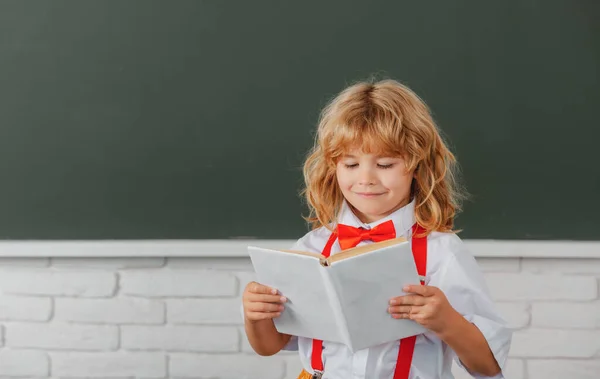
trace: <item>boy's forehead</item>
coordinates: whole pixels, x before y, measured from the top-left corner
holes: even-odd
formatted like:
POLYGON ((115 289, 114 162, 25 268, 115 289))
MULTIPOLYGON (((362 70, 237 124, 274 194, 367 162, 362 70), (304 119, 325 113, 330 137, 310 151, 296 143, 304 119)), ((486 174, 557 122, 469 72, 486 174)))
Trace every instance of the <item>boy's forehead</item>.
POLYGON ((357 157, 366 155, 380 157, 403 157, 405 152, 400 148, 398 143, 379 138, 368 138, 371 136, 367 135, 364 138, 357 140, 357 138, 348 138, 333 144, 337 146, 332 149, 336 152, 333 154, 339 157, 344 156, 346 157, 353 156, 357 157))
POLYGON ((351 145, 347 145, 343 150, 344 155, 366 155, 381 154, 385 153, 386 149, 381 146, 376 146, 371 143, 366 143, 356 143, 351 145))
POLYGON ((381 157, 395 157, 399 154, 394 152, 378 151, 372 151, 364 149, 358 149, 354 148, 356 149, 345 150, 342 156, 349 158, 356 158, 364 156, 371 156, 380 158, 381 157))

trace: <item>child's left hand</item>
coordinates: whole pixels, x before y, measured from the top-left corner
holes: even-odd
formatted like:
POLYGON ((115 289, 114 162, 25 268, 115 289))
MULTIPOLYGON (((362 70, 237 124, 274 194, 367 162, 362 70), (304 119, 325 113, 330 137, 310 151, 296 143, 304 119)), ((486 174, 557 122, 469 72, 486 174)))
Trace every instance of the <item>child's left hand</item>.
POLYGON ((408 285, 403 288, 403 291, 411 294, 390 299, 388 311, 395 319, 410 319, 415 321, 430 330, 438 334, 445 330, 447 325, 451 324, 458 314, 450 304, 445 295, 439 288, 433 286, 417 285, 408 285))

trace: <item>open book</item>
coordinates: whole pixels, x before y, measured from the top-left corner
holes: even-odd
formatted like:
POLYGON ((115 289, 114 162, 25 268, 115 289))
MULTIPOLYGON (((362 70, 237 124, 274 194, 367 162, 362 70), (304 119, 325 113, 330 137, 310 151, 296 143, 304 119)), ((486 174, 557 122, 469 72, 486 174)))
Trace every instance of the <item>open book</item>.
POLYGON ((375 345, 422 333, 426 330, 415 321, 394 319, 387 311, 390 298, 406 294, 401 290, 405 284, 420 284, 410 244, 403 237, 345 250, 326 258, 319 253, 287 250, 278 250, 249 246, 248 250, 259 283, 278 289, 283 296, 287 297, 285 308, 280 317, 273 319, 278 332, 292 335, 342 343, 349 347, 353 352, 375 345))

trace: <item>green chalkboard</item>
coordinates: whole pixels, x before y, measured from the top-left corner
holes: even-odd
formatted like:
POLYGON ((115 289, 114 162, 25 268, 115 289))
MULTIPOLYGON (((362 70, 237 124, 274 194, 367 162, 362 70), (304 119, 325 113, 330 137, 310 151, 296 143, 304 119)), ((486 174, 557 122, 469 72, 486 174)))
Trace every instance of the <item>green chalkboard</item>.
POLYGON ((600 2, 594 0, 420 1, 151 1, 5 1, 0 6, 0 239, 177 239, 296 238, 308 230, 301 216, 307 213, 299 196, 302 160, 310 145, 320 108, 344 86, 371 76, 395 78, 407 84, 426 100, 460 161, 465 184, 472 197, 457 220, 464 238, 600 240, 600 127, 596 113, 600 105, 600 2))

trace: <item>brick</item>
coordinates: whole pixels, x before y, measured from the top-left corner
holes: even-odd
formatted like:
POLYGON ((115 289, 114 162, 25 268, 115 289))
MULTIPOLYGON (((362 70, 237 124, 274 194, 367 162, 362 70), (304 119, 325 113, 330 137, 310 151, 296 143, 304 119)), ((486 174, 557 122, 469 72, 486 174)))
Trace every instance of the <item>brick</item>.
POLYGON ((237 298, 225 298, 223 299, 177 299, 167 300, 167 319, 169 323, 206 324, 231 324, 238 325, 244 322, 240 314, 240 308, 242 304, 241 299, 237 298))
POLYGON ((600 371, 600 359, 590 360, 539 360, 529 360, 527 364, 528 368, 529 379, 549 379, 553 378, 594 379, 598 378, 600 371))
POLYGON ((27 257, 23 258, 19 258, 13 257, 9 258, 5 257, 0 259, 0 267, 4 268, 6 266, 31 267, 48 267, 50 264, 50 259, 48 258, 27 257))
POLYGON ((172 257, 167 259, 167 267, 177 269, 182 268, 186 269, 215 270, 242 271, 253 271, 253 267, 249 258, 250 257, 224 257, 214 258, 208 257, 204 258, 200 257, 172 257))
POLYGON ((155 350, 178 351, 211 352, 237 352, 239 349, 239 337, 237 329, 234 327, 176 326, 166 325, 168 326, 121 326, 122 347, 125 349, 136 350, 155 350))
POLYGON ((587 358, 595 356, 600 350, 600 330, 569 330, 547 329, 528 329, 521 331, 515 331, 513 334, 510 356, 522 358, 526 357, 541 358, 587 358))
POLYGON ((171 354, 169 364, 170 371, 169 373, 171 377, 185 378, 249 378, 280 379, 284 377, 285 373, 285 361, 279 356, 264 357, 253 355, 220 355, 216 354, 212 355, 190 354, 171 354))
POLYGON ((118 330, 116 326, 84 325, 55 323, 49 324, 20 323, 18 324, 5 324, 5 346, 11 347, 49 349, 105 350, 115 350, 118 346, 118 330))
POLYGON ((7 321, 47 321, 50 319, 52 311, 52 302, 51 298, 39 297, 1 296, 0 299, 0 320, 7 321))
POLYGON ((58 321, 70 321, 84 323, 109 323, 126 324, 130 323, 141 324, 162 324, 165 320, 165 307, 162 301, 138 298, 85 299, 77 298, 59 298, 55 300, 55 312, 54 319, 58 321))
POLYGON ((526 379, 525 361, 520 359, 508 358, 505 367, 503 371, 505 378, 516 379, 526 379))
POLYGON ((136 257, 124 258, 92 257, 68 257, 62 258, 52 258, 51 263, 53 267, 74 267, 94 269, 118 269, 141 268, 159 268, 165 266, 166 258, 143 257, 135 258, 136 257))
POLYGON ((256 276, 255 272, 242 272, 240 271, 235 273, 238 279, 239 287, 237 292, 239 297, 241 298, 245 289, 246 286, 249 282, 256 281, 256 276))
POLYGON ((51 270, 46 269, 16 270, 12 270, 8 271, 5 269, 0 272, 0 291, 6 294, 41 295, 60 296, 103 297, 112 296, 116 289, 116 277, 114 273, 93 271, 51 270))
POLYGON ((481 258, 481 257, 476 259, 479 266, 483 272, 516 272, 520 271, 520 258, 481 258))
POLYGON ((498 302, 496 304, 498 311, 501 315, 506 321, 509 328, 516 329, 525 327, 529 324, 530 320, 529 305, 525 303, 504 303, 498 302))
POLYGON ((598 294, 598 287, 596 278, 592 277, 570 276, 565 276, 549 274, 528 274, 498 273, 487 273, 486 280, 493 298, 498 301, 541 300, 589 300, 596 299, 598 294))
POLYGON ((155 271, 139 271, 135 270, 121 272, 121 294, 155 297, 183 297, 204 296, 208 297, 231 296, 235 296, 237 287, 237 279, 231 274, 226 272, 212 271, 204 271, 177 269, 179 270, 164 269, 155 271))
POLYGON ((522 270, 525 271, 535 273, 544 273, 548 272, 553 273, 578 274, 591 274, 600 275, 600 258, 582 258, 578 259, 556 258, 524 258, 522 262, 522 270))
POLYGON ((44 352, 23 350, 5 350, 0 351, 0 374, 7 376, 49 376, 49 360, 47 356, 44 352))
POLYGON ((90 353, 74 352, 64 353, 60 352, 50 354, 52 365, 52 376, 64 378, 91 378, 109 378, 113 377, 118 378, 131 377, 154 378, 163 378, 167 375, 166 358, 164 353, 144 352, 121 352, 97 353, 90 353))
POLYGON ((299 357, 298 352, 281 352, 277 354, 282 358, 285 363, 285 379, 297 379, 299 375, 303 368, 299 357))
POLYGON ((540 327, 559 328, 579 328, 600 329, 600 302, 585 303, 565 302, 560 303, 532 303, 532 326, 540 327))

